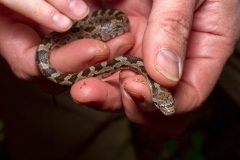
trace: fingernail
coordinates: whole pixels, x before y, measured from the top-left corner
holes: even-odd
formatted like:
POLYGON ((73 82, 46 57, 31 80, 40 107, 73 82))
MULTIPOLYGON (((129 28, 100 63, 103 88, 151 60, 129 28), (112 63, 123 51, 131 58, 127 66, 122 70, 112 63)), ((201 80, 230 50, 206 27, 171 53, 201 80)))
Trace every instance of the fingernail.
POLYGON ((126 96, 131 97, 136 104, 144 111, 147 112, 151 112, 155 110, 155 108, 150 105, 152 103, 147 100, 149 99, 144 96, 145 93, 143 92, 139 92, 139 87, 142 88, 144 86, 148 86, 148 84, 144 78, 144 77, 141 76, 139 74, 135 79, 130 80, 131 81, 126 80, 123 85, 123 90, 126 96), (129 86, 133 86, 136 88, 131 88, 134 90, 131 90, 127 87, 129 86), (133 80, 135 81, 133 82, 132 80, 133 80))
POLYGON ((156 62, 155 67, 158 72, 159 72, 168 79, 172 81, 177 81, 181 78, 182 72, 182 63, 180 57, 173 53, 169 50, 165 48, 161 48, 158 53, 156 58, 156 62))
POLYGON ((56 13, 53 17, 53 22, 54 22, 56 26, 60 27, 62 29, 67 29, 71 27, 72 23, 70 19, 59 13, 56 13))
POLYGON ((69 8, 73 15, 74 16, 78 17, 76 18, 81 18, 86 16, 88 13, 89 9, 85 2, 78 0, 71 0, 69 4, 69 8))

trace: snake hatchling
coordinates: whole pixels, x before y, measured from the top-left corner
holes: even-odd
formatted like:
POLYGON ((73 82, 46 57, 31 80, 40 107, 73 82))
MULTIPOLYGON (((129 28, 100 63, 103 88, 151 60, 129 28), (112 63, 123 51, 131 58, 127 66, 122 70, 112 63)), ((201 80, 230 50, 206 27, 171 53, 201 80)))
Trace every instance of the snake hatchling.
POLYGON ((91 77, 105 78, 122 69, 128 69, 133 70, 143 75, 146 79, 149 85, 151 91, 153 104, 165 115, 172 115, 175 111, 175 107, 174 100, 172 95, 169 91, 158 84, 148 75, 144 67, 142 59, 133 56, 127 55, 118 57, 112 60, 100 63, 85 69, 79 73, 65 74, 60 72, 53 68, 49 61, 49 56, 52 49, 56 48, 71 42, 75 40, 86 38, 90 38, 100 40, 105 42, 115 37, 123 34, 128 31, 129 21, 126 15, 122 12, 118 10, 114 9, 100 9, 89 14, 85 19, 75 23, 67 32, 63 33, 52 32, 43 39, 38 47, 36 55, 36 61, 42 75, 54 82, 58 84, 65 85, 71 85, 75 83, 80 80, 91 77))

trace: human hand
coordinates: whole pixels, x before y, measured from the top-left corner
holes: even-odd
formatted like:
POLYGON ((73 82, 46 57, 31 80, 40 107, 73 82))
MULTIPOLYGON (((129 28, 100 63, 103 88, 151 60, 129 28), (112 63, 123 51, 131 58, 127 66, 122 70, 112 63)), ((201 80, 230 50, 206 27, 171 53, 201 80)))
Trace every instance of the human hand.
MULTIPOLYGON (((95 8, 100 5, 93 1, 88 1, 87 6, 82 0, 63 1, 59 2, 50 0, 46 1, 42 0, 38 1, 24 1, 24 6, 23 4, 13 0, 0 0, 0 55, 7 61, 13 72, 18 78, 26 80, 34 80, 41 81, 41 76, 36 65, 35 60, 36 48, 42 38, 51 31, 66 31, 71 25, 71 19, 75 20, 84 18, 88 14, 88 7, 95 8), (14 10, 7 9, 7 7, 8 7, 14 10)), ((124 52, 124 48, 127 49, 131 47, 130 43, 133 43, 130 34, 126 34, 109 42, 108 46, 102 42, 95 40, 80 40, 65 46, 52 52, 50 60, 54 67, 64 72, 71 72, 78 71, 85 67, 108 58, 110 56, 110 50, 117 54, 124 52), (78 51, 84 49, 84 53, 78 51), (120 45, 111 45, 116 43, 120 45)), ((52 91, 59 88, 54 87, 45 81, 44 84, 47 89, 52 91)))
POLYGON ((193 0, 185 1, 164 1, 156 0, 150 1, 144 0, 136 2, 132 0, 124 1, 116 1, 106 0, 105 3, 108 7, 118 8, 122 10, 129 16, 130 22, 130 32, 135 36, 136 42, 133 48, 129 53, 140 57, 143 57, 147 71, 152 78, 164 86, 172 88, 176 102, 176 116, 168 118, 163 117, 158 111, 151 109, 154 107, 143 102, 150 102, 150 96, 149 89, 143 77, 130 72, 121 72, 120 77, 121 84, 120 89, 114 85, 103 82, 95 79, 91 79, 77 83, 73 87, 71 91, 73 97, 77 103, 91 105, 99 110, 110 111, 124 110, 128 118, 134 122, 156 131, 163 132, 174 132, 183 127, 179 124, 185 124, 184 118, 187 118, 183 113, 188 113, 198 108, 203 101, 207 98, 215 84, 227 59, 230 55, 239 36, 240 32, 239 23, 240 2, 238 0, 224 1, 214 1, 210 0, 202 1, 193 0))
POLYGON ((85 2, 81 0, 73 0, 69 1, 65 0, 58 1, 54 0, 41 0, 35 1, 27 0, 22 3, 16 0, 0 0, 0 4, 1 4, 24 16, 29 18, 41 25, 46 27, 52 30, 61 32, 66 30, 70 28, 72 24, 72 20, 79 20, 83 18, 88 14, 89 10, 89 8, 85 2))

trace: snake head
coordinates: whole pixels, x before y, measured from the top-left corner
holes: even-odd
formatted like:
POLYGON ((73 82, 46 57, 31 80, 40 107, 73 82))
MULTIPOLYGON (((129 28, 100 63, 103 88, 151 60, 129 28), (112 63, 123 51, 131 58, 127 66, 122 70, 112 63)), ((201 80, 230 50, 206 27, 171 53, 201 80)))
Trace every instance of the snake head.
POLYGON ((164 89, 164 91, 160 92, 156 95, 155 94, 152 98, 154 104, 164 115, 169 116, 173 115, 175 111, 175 102, 173 97, 171 93, 168 91, 164 89))

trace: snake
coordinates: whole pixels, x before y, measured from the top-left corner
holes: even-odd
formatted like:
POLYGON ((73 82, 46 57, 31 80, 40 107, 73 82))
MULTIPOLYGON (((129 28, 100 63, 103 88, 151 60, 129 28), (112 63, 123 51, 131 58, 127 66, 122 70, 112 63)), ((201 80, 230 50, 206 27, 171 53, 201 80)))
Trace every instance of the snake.
POLYGON ((116 37, 121 35, 129 31, 129 20, 126 14, 120 10, 114 9, 99 9, 91 12, 82 20, 74 22, 72 26, 68 31, 60 33, 58 32, 52 32, 46 35, 41 41, 37 48, 36 55, 36 62, 39 69, 42 75, 51 81, 58 84, 65 86, 70 86, 79 81, 91 77, 95 77, 100 79, 105 78, 121 70, 128 69, 136 72, 144 76, 150 89, 152 102, 155 107, 163 113, 163 115, 169 116, 174 114, 175 110, 175 102, 173 96, 170 91, 153 80, 147 73, 142 59, 131 55, 126 55, 120 56, 108 61, 101 62, 89 67, 84 69, 78 73, 63 73, 55 69, 50 63, 50 54, 53 49, 55 49, 79 39, 87 38, 96 39, 105 42, 116 37))

